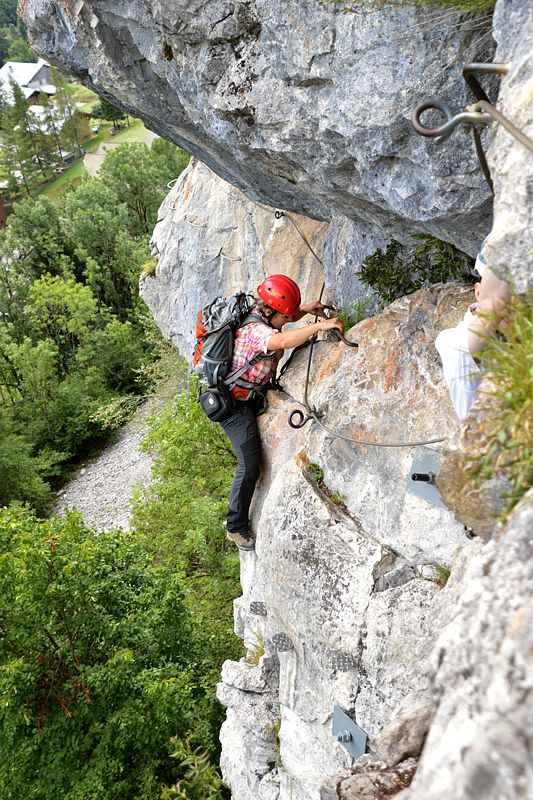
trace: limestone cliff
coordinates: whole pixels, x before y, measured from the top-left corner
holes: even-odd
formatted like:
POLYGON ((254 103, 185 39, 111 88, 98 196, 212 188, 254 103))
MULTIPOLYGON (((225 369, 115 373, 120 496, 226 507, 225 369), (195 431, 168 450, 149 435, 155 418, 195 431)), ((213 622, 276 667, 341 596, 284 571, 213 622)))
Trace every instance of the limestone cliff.
MULTIPOLYGON (((252 515, 259 534, 256 553, 241 555, 242 597, 235 601, 236 633, 244 638, 252 656, 265 647, 258 664, 225 663, 218 695, 229 711, 222 732, 222 770, 236 800, 389 797, 408 786, 416 764, 407 757, 419 754, 428 727, 431 731, 414 781, 405 798, 417 800, 448 797, 448 784, 461 799, 519 797, 527 763, 527 744, 505 767, 478 746, 479 729, 490 719, 496 736, 516 738, 525 729, 531 680, 525 659, 528 591, 533 577, 526 556, 528 545, 527 503, 496 541, 484 548, 480 539, 468 540, 451 512, 412 494, 409 477, 414 457, 428 449, 439 450, 441 442, 424 447, 380 448, 350 444, 313 425, 292 431, 286 417, 303 397, 307 355, 300 356, 284 381, 287 394, 273 396, 261 423, 266 461, 252 515), (352 775, 350 756, 332 735, 333 706, 344 708, 370 736, 371 747, 386 763, 359 762, 352 775), (516 725, 506 732, 510 712, 499 707, 502 702, 517 711, 516 725), (516 656, 519 674, 505 672, 505 664, 516 656), (490 694, 493 679, 500 686, 501 696, 490 694), (521 708, 514 679, 526 704, 521 708)), ((409 442, 440 438, 454 442, 459 434, 433 344, 437 331, 458 321, 471 298, 471 288, 455 284, 420 290, 353 328, 348 335, 360 344, 357 351, 331 341, 317 344, 311 369, 310 402, 325 414, 325 424, 343 435, 372 442, 409 442)), ((159 259, 156 277, 144 280, 141 291, 161 327, 185 350, 190 349, 195 310, 208 296, 254 285, 275 266, 303 282, 305 297, 315 297, 322 280, 318 263, 287 218, 276 220, 272 209, 256 206, 200 165, 190 167, 164 204, 151 242, 159 259), (220 253, 233 260, 231 271, 221 267, 220 253)), ((295 217, 313 248, 320 253, 329 233, 326 225, 295 217)))
MULTIPOLYGON (((248 645, 251 662, 225 663, 218 695, 229 711, 222 732, 222 770, 236 800, 325 800, 400 797, 404 800, 510 800, 531 798, 532 624, 531 496, 526 497, 504 529, 485 519, 484 539, 468 540, 452 511, 416 495, 409 477, 415 458, 436 459, 443 444, 453 449, 462 432, 450 405, 434 343, 437 331, 460 320, 472 290, 453 284, 422 289, 351 329, 358 350, 328 340, 315 346, 308 395, 329 428, 366 445, 345 440, 312 423, 297 431, 287 427, 287 414, 303 397, 307 355, 301 353, 261 423, 266 460, 252 515, 258 534, 257 553, 241 554, 242 597, 235 601, 236 631, 248 645), (371 756, 354 761, 331 732, 334 705, 343 709, 369 735, 371 756), (404 443, 406 447, 379 448, 378 443, 404 443)), ((441 96, 459 109, 467 99, 459 74, 463 62, 493 57, 489 23, 445 25, 432 13, 408 7, 371 15, 344 14, 334 3, 249 0, 206 2, 124 0, 25 0, 25 16, 37 49, 201 159, 185 171, 162 207, 151 245, 158 262, 156 276, 145 280, 140 290, 165 334, 188 355, 197 308, 214 295, 252 288, 270 271, 282 271, 300 281, 307 299, 315 298, 325 278, 327 299, 347 303, 364 292, 356 278, 362 259, 393 236, 407 244, 415 231, 434 233, 472 253, 490 226, 491 204, 465 130, 438 146, 413 135, 408 120, 412 106, 428 95, 441 96), (323 262, 323 271, 287 215, 276 220, 275 206, 287 210, 323 262)), ((527 150, 493 126, 483 133, 496 190, 489 259, 522 290, 531 285, 531 165, 527 150)), ((531 134, 531 34, 533 10, 528 0, 498 0, 493 24, 498 58, 512 62, 497 99, 505 113, 531 134)))

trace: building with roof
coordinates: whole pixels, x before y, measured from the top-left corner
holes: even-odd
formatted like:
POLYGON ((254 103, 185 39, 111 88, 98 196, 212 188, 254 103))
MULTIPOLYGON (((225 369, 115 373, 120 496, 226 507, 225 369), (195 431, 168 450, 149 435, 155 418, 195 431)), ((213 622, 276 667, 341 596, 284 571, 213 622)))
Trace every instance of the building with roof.
POLYGON ((52 75, 50 65, 41 58, 35 63, 7 61, 0 69, 0 80, 9 102, 11 98, 11 82, 13 81, 18 84, 29 103, 36 106, 39 102, 39 93, 43 92, 50 96, 55 95, 56 89, 52 81, 52 75))

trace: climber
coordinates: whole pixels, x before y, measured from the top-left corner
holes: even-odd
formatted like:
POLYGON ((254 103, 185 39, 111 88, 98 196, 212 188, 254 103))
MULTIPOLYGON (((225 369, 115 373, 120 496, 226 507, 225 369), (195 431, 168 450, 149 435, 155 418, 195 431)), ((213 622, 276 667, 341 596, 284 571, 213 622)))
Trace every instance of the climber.
POLYGON ((510 287, 487 266, 485 252, 487 237, 484 241, 475 263, 475 267, 481 279, 474 287, 475 302, 469 307, 462 320, 456 327, 441 331, 438 335, 435 344, 442 361, 444 376, 455 411, 460 420, 465 419, 476 397, 478 387, 483 377, 479 366, 480 354, 487 344, 487 337, 499 326, 504 327, 505 313, 510 297, 510 287))
POLYGON ((266 278, 257 288, 258 303, 251 312, 257 316, 257 323, 248 324, 236 331, 231 370, 236 370, 260 354, 266 354, 242 375, 243 380, 252 384, 252 390, 235 387, 233 391, 237 401, 235 413, 221 423, 234 449, 238 463, 229 496, 229 507, 226 521, 227 537, 241 550, 253 550, 255 546, 255 537, 250 528, 249 509, 260 471, 261 445, 256 417, 263 412, 265 405, 264 394, 268 385, 275 377, 276 369, 285 349, 292 349, 302 344, 319 331, 336 329, 342 333, 343 325, 338 318, 324 319, 306 326, 282 332, 282 328, 286 323, 299 321, 306 313, 324 317, 324 306, 319 300, 301 306, 299 286, 286 275, 275 274, 266 278))

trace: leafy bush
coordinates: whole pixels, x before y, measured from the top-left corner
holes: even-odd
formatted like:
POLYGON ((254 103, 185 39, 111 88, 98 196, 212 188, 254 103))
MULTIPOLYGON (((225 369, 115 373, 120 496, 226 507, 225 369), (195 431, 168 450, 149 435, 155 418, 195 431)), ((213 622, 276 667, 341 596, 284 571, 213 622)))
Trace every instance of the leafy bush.
POLYGON ((530 298, 520 299, 515 297, 510 304, 511 311, 505 330, 505 340, 495 335, 489 339, 487 347, 483 352, 482 362, 490 379, 486 406, 484 410, 486 441, 482 454, 472 462, 469 472, 472 478, 488 480, 495 473, 504 475, 512 485, 506 509, 508 513, 533 484, 533 304, 530 298))
POLYGON ((37 520, 22 508, 13 507, 0 512, 0 744, 2 756, 0 767, 0 796, 6 799, 32 796, 36 800, 98 800, 134 798, 156 800, 161 784, 172 781, 176 768, 170 756, 170 738, 192 736, 214 748, 213 733, 197 712, 201 651, 198 634, 186 611, 181 577, 170 562, 148 563, 145 550, 132 534, 116 530, 104 534, 87 529, 78 515, 72 514, 65 519, 37 520))
POLYGON ((429 236, 420 235, 415 237, 419 242, 415 249, 407 253, 397 241, 391 241, 384 254, 380 249, 364 260, 359 277, 362 283, 376 290, 384 303, 389 304, 399 297, 414 292, 426 284, 443 282, 468 276, 473 265, 473 259, 459 251, 450 244, 429 236))
MULTIPOLYGON (((240 658, 238 642, 233 634, 232 601, 239 593, 239 558, 237 549, 228 543, 222 523, 227 510, 227 499, 236 463, 232 448, 222 428, 208 420, 195 398, 195 383, 191 388, 191 399, 182 391, 173 402, 153 423, 145 446, 156 456, 151 486, 137 493, 131 521, 155 559, 169 560, 187 577, 185 593, 187 606, 199 621, 204 635, 206 667, 204 673, 204 682, 214 702, 214 688, 219 678, 220 663, 223 658, 240 658)), ((212 709, 213 721, 218 728, 222 721, 221 711, 216 702, 212 709)))
POLYGON ((334 315, 337 316, 343 324, 345 332, 364 319, 369 302, 369 299, 358 300, 350 306, 344 307, 338 312, 334 315))

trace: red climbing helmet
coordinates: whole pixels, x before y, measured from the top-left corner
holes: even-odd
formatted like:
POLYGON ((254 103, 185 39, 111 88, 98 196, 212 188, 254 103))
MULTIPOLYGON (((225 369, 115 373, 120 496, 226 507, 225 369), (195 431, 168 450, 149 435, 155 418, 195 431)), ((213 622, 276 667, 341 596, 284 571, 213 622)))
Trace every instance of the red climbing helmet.
POLYGON ((290 278, 281 274, 275 274, 266 278, 257 288, 257 294, 268 306, 276 310, 286 316, 292 316, 298 312, 301 300, 300 290, 297 284, 290 278))

